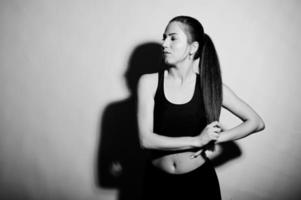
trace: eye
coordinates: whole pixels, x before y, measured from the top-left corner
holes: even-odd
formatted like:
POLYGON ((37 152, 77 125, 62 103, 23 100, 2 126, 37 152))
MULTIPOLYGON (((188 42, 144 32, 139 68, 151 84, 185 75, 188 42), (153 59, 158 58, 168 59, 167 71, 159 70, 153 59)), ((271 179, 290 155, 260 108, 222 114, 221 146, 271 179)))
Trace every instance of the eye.
POLYGON ((173 36, 171 37, 171 41, 173 41, 177 40, 177 38, 173 36))
POLYGON ((162 38, 163 42, 166 38, 166 35, 164 34, 162 38))

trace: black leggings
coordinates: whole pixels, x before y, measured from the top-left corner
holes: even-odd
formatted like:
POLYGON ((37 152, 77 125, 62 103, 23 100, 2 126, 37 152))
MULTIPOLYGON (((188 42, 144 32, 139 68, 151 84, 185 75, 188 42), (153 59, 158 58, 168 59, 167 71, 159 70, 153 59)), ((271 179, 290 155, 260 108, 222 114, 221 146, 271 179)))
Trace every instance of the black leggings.
POLYGON ((192 199, 201 200, 220 200, 221 198, 220 189, 218 179, 214 168, 208 159, 203 165, 196 169, 190 172, 182 174, 169 174, 155 167, 150 163, 147 165, 146 170, 143 188, 141 200, 194 200, 192 199))

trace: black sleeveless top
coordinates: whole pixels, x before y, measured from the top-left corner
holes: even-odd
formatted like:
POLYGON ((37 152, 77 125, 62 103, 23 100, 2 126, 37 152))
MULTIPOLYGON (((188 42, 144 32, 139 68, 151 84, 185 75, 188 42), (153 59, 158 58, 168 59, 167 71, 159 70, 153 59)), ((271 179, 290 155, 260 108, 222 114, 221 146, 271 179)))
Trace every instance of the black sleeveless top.
MULTIPOLYGON (((161 72, 159 72, 158 83, 157 90, 154 99, 154 126, 153 124, 154 133, 165 136, 171 137, 194 136, 199 135, 206 125, 207 125, 202 95, 200 87, 200 77, 196 74, 196 79, 194 92, 193 96, 189 102, 182 104, 176 104, 172 103, 166 99, 164 92, 164 71, 161 72)), ((179 152, 180 151, 173 151, 151 150, 151 157, 154 158, 162 156, 168 154, 179 152)), ((188 151, 186 150, 180 150, 183 151, 188 151)))
POLYGON ((154 132, 157 134, 172 137, 191 136, 195 136, 201 133, 201 132, 205 127, 207 123, 206 122, 205 110, 202 98, 200 87, 200 77, 196 74, 197 78, 196 79, 194 92, 193 96, 189 102, 182 104, 176 104, 172 103, 166 99, 164 92, 164 71, 159 73, 157 90, 155 95, 154 114, 154 132))

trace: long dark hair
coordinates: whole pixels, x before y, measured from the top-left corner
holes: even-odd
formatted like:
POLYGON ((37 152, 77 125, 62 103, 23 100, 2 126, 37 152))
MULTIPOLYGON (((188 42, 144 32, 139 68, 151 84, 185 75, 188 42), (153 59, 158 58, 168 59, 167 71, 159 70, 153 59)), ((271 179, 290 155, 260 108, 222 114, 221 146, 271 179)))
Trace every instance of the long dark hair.
POLYGON ((200 58, 199 67, 200 79, 200 83, 203 96, 203 100, 205 108, 206 116, 208 123, 219 120, 221 110, 222 102, 222 80, 220 66, 218 57, 213 43, 210 37, 205 33, 202 25, 199 21, 194 18, 187 16, 178 16, 170 20, 170 22, 181 22, 184 26, 184 30, 188 38, 188 42, 192 43, 192 42, 196 41, 199 43, 199 47, 194 57, 194 59, 200 58))

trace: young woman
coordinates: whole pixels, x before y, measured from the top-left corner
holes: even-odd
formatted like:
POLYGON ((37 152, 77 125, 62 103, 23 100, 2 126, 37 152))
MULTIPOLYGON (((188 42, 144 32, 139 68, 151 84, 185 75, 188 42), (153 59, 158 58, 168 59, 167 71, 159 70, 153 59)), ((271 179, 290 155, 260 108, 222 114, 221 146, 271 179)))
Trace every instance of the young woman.
POLYGON ((143 192, 143 199, 206 199, 213 200, 221 198, 218 180, 214 169, 205 153, 206 148, 210 145, 239 139, 264 129, 264 123, 260 116, 246 103, 241 99, 228 87, 222 81, 218 58, 213 44, 208 35, 204 33, 203 27, 199 21, 191 17, 185 16, 179 16, 172 19, 168 24, 163 35, 162 47, 164 62, 170 67, 158 73, 142 75, 138 84, 138 116, 139 136, 142 147, 150 150, 150 158, 146 170, 145 181, 143 192), (242 120, 241 124, 228 130, 224 130, 219 122, 221 107, 226 108, 242 120), (199 64, 199 71, 194 68, 195 64, 199 64))

